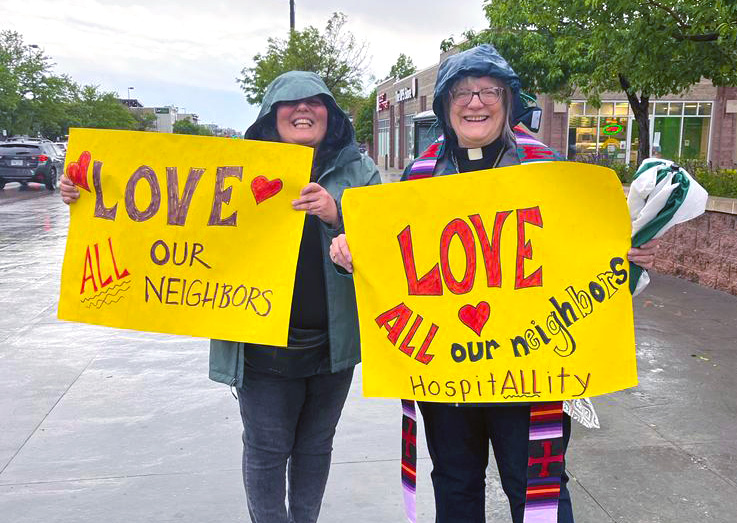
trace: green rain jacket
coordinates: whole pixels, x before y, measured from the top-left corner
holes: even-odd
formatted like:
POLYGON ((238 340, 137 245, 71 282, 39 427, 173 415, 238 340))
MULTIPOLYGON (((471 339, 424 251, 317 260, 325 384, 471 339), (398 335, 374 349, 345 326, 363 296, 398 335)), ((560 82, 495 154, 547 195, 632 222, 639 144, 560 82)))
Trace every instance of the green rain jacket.
MULTIPOLYGON (((351 277, 338 272, 329 257, 329 249, 332 238, 343 232, 341 200, 343 192, 346 188, 378 184, 380 180, 378 169, 369 157, 361 154, 355 144, 353 127, 347 116, 338 106, 334 98, 318 75, 309 72, 293 71, 281 75, 272 82, 267 89, 258 118, 246 132, 245 139, 278 141, 275 126, 275 106, 278 102, 294 100, 320 95, 328 109, 328 133, 322 144, 329 144, 331 153, 321 163, 322 167, 317 176, 317 182, 328 191, 337 203, 341 223, 334 229, 321 222, 323 262, 326 290, 331 371, 336 372, 350 368, 360 362, 360 343, 354 285, 351 277)), ((243 343, 212 339, 210 345, 209 377, 215 381, 238 387, 243 385, 244 351, 243 343)))

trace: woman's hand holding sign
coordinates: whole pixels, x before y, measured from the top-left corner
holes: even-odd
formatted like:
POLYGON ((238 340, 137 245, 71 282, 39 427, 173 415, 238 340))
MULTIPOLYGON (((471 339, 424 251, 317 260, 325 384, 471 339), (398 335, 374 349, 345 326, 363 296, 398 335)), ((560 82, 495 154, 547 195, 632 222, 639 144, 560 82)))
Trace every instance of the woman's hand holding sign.
POLYGON ((339 220, 337 205, 335 201, 325 188, 316 183, 312 182, 307 184, 302 190, 300 194, 300 198, 292 202, 293 209, 298 210, 303 210, 308 214, 315 215, 324 222, 333 227, 337 225, 339 220))
POLYGON ((345 234, 341 234, 332 240, 330 251, 330 257, 334 263, 340 266, 350 273, 353 273, 352 257, 347 243, 345 234))
POLYGON ((60 191, 62 199, 65 204, 71 204, 79 198, 80 194, 79 190, 65 173, 61 178, 60 183, 60 191))
POLYGON ((653 269, 655 259, 660 243, 660 239, 653 239, 641 245, 639 248, 632 247, 628 252, 628 260, 633 263, 634 263, 647 270, 653 269))

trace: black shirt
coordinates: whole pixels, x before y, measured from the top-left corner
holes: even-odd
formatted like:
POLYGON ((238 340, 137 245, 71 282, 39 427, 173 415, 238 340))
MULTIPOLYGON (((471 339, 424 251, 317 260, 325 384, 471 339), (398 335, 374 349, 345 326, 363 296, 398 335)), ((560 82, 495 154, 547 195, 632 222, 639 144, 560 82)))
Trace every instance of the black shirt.
POLYGON ((467 172, 493 168, 497 166, 505 149, 501 136, 491 143, 481 148, 482 158, 475 160, 469 160, 469 149, 459 147, 457 144, 452 147, 452 154, 459 172, 467 172))

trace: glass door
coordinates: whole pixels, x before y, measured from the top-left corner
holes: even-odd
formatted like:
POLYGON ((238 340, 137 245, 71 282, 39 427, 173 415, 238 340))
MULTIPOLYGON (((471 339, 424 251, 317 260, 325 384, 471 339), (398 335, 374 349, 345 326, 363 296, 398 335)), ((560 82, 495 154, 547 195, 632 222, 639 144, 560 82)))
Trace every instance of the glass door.
POLYGON ((627 149, 628 117, 618 117, 610 116, 600 118, 599 129, 599 157, 607 160, 611 162, 622 163, 626 163, 627 157, 627 149))

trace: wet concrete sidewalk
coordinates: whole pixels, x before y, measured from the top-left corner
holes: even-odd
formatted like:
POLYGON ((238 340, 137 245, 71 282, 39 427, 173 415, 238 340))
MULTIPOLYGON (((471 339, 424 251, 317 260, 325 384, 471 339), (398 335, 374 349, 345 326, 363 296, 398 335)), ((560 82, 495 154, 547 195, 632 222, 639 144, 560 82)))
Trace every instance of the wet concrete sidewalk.
MULTIPOLYGON (((207 380, 207 340, 124 331, 57 321, 56 305, 68 215, 57 194, 36 187, 22 193, 11 184, 0 195, 0 493, 0 523, 248 522, 240 476, 240 422, 237 405, 228 388, 207 380)), ((737 516, 737 298, 672 278, 655 276, 651 287, 635 300, 640 386, 595 400, 603 428, 592 432, 576 426, 567 459, 577 523, 736 522, 737 516)), ((325 523, 404 522, 399 479, 400 409, 396 401, 362 399, 360 366, 336 438, 332 469, 320 521, 325 523)), ((434 520, 429 457, 420 442, 418 520, 427 523, 434 520)), ((509 522, 507 506, 494 475, 489 472, 488 522, 509 522)))

